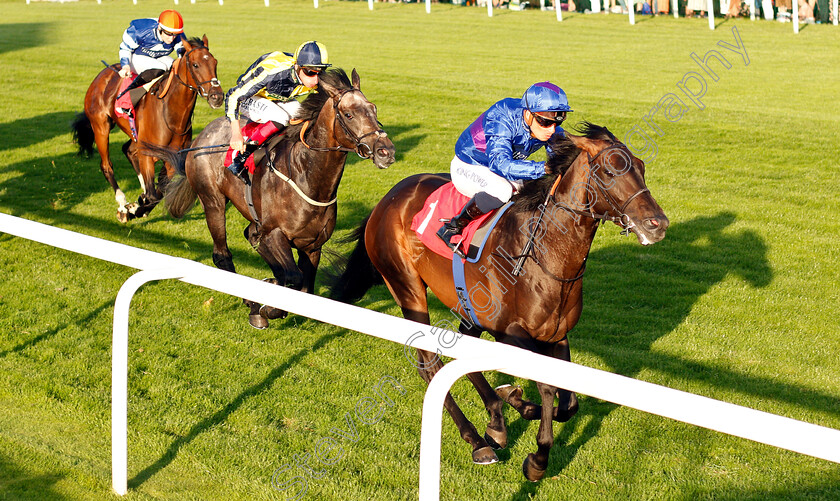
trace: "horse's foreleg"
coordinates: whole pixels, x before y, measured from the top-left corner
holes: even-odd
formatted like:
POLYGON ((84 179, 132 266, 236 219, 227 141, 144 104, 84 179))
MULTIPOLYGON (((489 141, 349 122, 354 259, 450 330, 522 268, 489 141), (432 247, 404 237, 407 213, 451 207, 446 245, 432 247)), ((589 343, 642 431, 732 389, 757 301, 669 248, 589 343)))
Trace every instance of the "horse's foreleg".
MULTIPOLYGON (((565 389, 558 388, 556 393, 559 400, 558 404, 554 411, 553 420, 560 422, 565 422, 572 418, 578 411, 578 402, 575 393, 565 389)), ((570 351, 568 337, 554 345, 552 351, 548 355, 570 363, 570 351)))
MULTIPOLYGON (((507 445, 507 432, 504 417, 502 412, 504 402, 490 385, 484 376, 481 372, 469 373, 468 377, 479 394, 490 417, 490 421, 487 426, 484 437, 488 444, 495 449, 504 449, 507 445)), ((459 326, 459 332, 475 337, 480 336, 482 330, 474 328, 462 321, 459 326)))
POLYGON ((536 482, 544 477, 548 462, 549 453, 554 441, 553 430, 553 418, 554 398, 557 388, 543 383, 536 383, 541 396, 542 404, 540 424, 537 437, 537 452, 529 454, 524 461, 522 467, 524 475, 528 480, 536 482))
MULTIPOLYGON (((274 275, 273 283, 299 290, 303 287, 303 276, 300 269, 295 265, 291 245, 280 229, 275 229, 263 235, 256 250, 268 264, 274 275)), ((270 306, 263 306, 260 310, 260 314, 266 319, 286 318, 287 312, 278 308, 270 306)))
MULTIPOLYGON (((509 385, 504 385, 496 389, 496 393, 506 402, 519 412, 524 419, 533 420, 539 419, 542 414, 541 406, 523 399, 523 391, 521 387, 509 385)), ((559 405, 553 408, 553 420, 560 422, 565 422, 572 418, 578 411, 578 402, 574 392, 559 388, 556 393, 559 400, 559 405)), ((566 361, 570 361, 570 354, 568 338, 564 339, 553 346, 545 355, 566 361)), ((503 342, 535 351, 529 344, 516 343, 506 338, 503 342)))

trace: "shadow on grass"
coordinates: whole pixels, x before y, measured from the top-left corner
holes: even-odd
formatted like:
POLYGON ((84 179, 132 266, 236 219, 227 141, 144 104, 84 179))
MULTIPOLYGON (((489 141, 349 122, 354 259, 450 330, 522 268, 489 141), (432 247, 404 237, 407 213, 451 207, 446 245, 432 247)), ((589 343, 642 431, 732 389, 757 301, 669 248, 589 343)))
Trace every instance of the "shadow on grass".
POLYGON ((47 34, 54 31, 53 23, 13 23, 11 24, 0 24, 0 54, 20 50, 41 46, 49 43, 47 34))
POLYGON ((417 147, 419 144, 428 134, 420 132, 411 132, 417 129, 424 130, 422 124, 401 124, 399 125, 385 125, 384 129, 394 144, 395 148, 395 157, 397 162, 404 160, 407 153, 417 147))
MULTIPOLYGON (((48 331, 38 335, 8 350, 0 351, 0 358, 3 358, 10 354, 20 352, 52 337, 68 327, 69 323, 64 323, 48 331)), ((74 321, 73 324, 82 326, 87 325, 104 311, 114 305, 114 301, 108 301, 93 310, 85 316, 74 321)))
POLYGON ((172 443, 164 454, 154 463, 148 466, 128 481, 129 488, 136 488, 167 466, 174 460, 181 448, 189 444, 194 439, 204 432, 224 422, 229 416, 243 405, 248 399, 261 393, 266 390, 289 369, 300 363, 305 356, 315 352, 322 348, 334 339, 343 336, 342 332, 321 336, 311 347, 300 350, 288 358, 286 362, 272 370, 263 380, 244 391, 224 407, 211 416, 194 425, 185 436, 179 438, 172 443))
POLYGON ((36 475, 0 456, 0 499, 18 500, 57 501, 69 499, 54 490, 54 486, 65 478, 66 474, 52 473, 36 475))
MULTIPOLYGON (((0 171, 21 173, 17 176, 11 176, 0 182, 0 210, 19 217, 35 220, 58 227, 167 254, 180 256, 188 249, 186 257, 197 261, 209 261, 212 253, 212 241, 204 221, 204 214, 200 204, 196 204, 182 219, 176 220, 167 214, 162 203, 147 216, 121 225, 115 218, 117 205, 110 196, 93 217, 73 209, 90 204, 90 196, 111 190, 98 169, 98 159, 86 159, 70 153, 52 159, 45 158, 21 162, 7 166, 0 171), (154 229, 161 220, 177 225, 201 225, 201 238, 174 237, 169 233, 154 229)), ((336 225, 336 231, 354 228, 369 212, 370 208, 358 202, 343 203, 339 200, 341 216, 336 225)), ((133 170, 123 158, 124 165, 115 165, 115 172, 129 199, 140 191, 133 170), (133 184, 136 189, 128 189, 133 184)), ((244 265, 266 270, 266 276, 271 275, 268 266, 257 253, 246 246, 245 252, 235 252, 234 259, 237 265, 244 265)), ((244 229, 249 223, 229 204, 226 216, 234 226, 244 229)), ((228 233, 228 243, 246 243, 240 229, 228 233)), ((363 165, 375 172, 379 169, 369 165, 363 165)))
POLYGON ((33 117, 18 119, 10 122, 0 123, 0 151, 28 147, 46 140, 65 134, 69 131, 70 123, 76 113, 63 111, 56 111, 33 117))

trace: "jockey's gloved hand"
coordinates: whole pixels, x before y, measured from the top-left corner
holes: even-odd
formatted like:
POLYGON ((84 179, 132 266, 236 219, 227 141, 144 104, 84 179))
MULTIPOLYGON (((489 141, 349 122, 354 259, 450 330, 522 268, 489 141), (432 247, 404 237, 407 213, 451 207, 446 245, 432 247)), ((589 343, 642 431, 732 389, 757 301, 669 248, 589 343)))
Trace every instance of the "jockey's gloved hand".
POLYGON ((119 70, 118 74, 119 72, 120 77, 125 78, 131 75, 131 71, 129 66, 124 66, 119 70))

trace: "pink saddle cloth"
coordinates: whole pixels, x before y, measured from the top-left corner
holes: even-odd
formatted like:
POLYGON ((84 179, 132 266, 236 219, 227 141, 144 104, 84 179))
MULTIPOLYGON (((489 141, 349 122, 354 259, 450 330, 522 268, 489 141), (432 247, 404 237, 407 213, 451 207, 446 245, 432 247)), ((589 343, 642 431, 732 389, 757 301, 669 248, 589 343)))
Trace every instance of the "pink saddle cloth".
MULTIPOLYGON (((413 218, 411 228, 427 248, 444 257, 452 259, 453 251, 435 234, 444 223, 440 219, 449 220, 460 212, 470 199, 458 191, 450 181, 432 193, 426 200, 423 208, 413 218)), ((471 221, 460 236, 453 237, 451 242, 457 242, 462 252, 467 253, 470 244, 476 232, 488 218, 492 216, 496 211, 492 211, 471 221)))

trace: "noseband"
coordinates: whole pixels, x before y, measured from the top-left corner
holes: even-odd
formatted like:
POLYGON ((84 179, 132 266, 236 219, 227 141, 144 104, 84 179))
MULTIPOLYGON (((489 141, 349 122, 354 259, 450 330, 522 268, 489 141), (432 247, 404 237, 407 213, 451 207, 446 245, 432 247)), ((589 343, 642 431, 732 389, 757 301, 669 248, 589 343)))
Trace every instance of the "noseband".
POLYGON ((338 108, 339 105, 344 96, 353 92, 362 92, 356 88, 343 91, 333 105, 335 120, 339 124, 345 135, 354 142, 354 148, 347 148, 342 146, 334 147, 314 147, 307 144, 303 137, 303 132, 305 128, 301 130, 301 141, 307 148, 313 151, 331 151, 354 152, 362 159, 369 159, 374 153, 373 148, 362 142, 367 137, 375 134, 380 138, 388 135, 382 128, 382 124, 377 119, 378 129, 359 136, 355 134, 350 130, 338 108))

